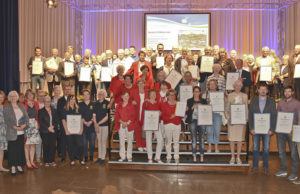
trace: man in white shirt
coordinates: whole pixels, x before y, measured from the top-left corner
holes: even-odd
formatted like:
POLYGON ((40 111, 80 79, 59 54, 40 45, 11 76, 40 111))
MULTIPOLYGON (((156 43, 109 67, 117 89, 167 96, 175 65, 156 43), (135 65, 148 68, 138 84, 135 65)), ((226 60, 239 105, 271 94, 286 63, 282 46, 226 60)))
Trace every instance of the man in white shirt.
POLYGON ((146 48, 146 55, 145 59, 146 61, 151 62, 151 58, 153 54, 153 48, 149 46, 146 48))
POLYGON ((117 75, 117 71, 116 70, 117 66, 122 65, 125 67, 125 72, 127 72, 130 68, 133 62, 134 62, 132 58, 130 57, 129 56, 127 60, 123 57, 125 57, 124 52, 124 50, 123 49, 119 49, 118 52, 118 58, 113 62, 112 67, 112 75, 113 77, 117 75))
MULTIPOLYGON (((75 62, 75 59, 73 53, 74 51, 74 47, 72 46, 68 46, 67 49, 67 51, 70 55, 70 61, 75 62)), ((65 60, 65 59, 64 58, 64 60, 65 60)))

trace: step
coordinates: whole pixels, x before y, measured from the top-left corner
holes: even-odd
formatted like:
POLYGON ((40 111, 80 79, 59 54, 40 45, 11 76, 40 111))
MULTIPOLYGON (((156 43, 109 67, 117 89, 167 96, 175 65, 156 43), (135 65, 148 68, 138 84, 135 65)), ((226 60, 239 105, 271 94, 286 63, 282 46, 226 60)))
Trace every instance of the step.
MULTIPOLYGON (((230 143, 228 140, 224 141, 225 140, 221 140, 218 145, 229 145, 230 143)), ((192 141, 188 141, 184 140, 185 141, 179 141, 179 144, 187 145, 185 144, 191 145, 192 143, 192 141)), ((119 143, 119 140, 113 140, 113 143, 119 143)), ((152 141, 153 144, 157 144, 157 141, 152 141)), ((137 142, 134 140, 133 143, 134 144, 137 142)), ((208 144, 206 140, 204 143, 207 144, 208 144)), ((197 141, 197 144, 199 144, 199 141, 197 141)), ((244 144, 244 142, 241 143, 244 144)))
MULTIPOLYGON (((230 155, 231 155, 231 152, 229 151, 222 151, 224 150, 220 151, 219 153, 213 152, 207 153, 209 152, 204 152, 204 155, 209 155, 214 156, 223 155, 221 156, 227 155, 225 156, 230 155)), ((179 153, 179 155, 190 155, 191 157, 192 153, 193 152, 189 151, 181 150, 179 153)), ((134 154, 145 154, 146 156, 147 152, 145 151, 139 151, 136 149, 135 149, 131 152, 134 154)), ((113 149, 112 148, 111 153, 119 153, 119 149, 113 149)), ((243 151, 242 150, 241 155, 247 155, 247 152, 243 151)), ((162 155, 166 155, 167 154, 166 151, 162 151, 161 153, 162 155)), ((155 150, 153 150, 153 154, 155 154, 155 150)), ((198 153, 197 151, 197 155, 200 155, 199 151, 198 153)), ((171 153, 172 154, 174 154, 173 150, 171 153)), ((236 152, 235 154, 237 154, 236 152)))
MULTIPOLYGON (((224 131, 222 131, 221 130, 220 135, 228 135, 228 132, 224 131)), ((184 132, 185 135, 191 135, 191 132, 189 131, 184 132)), ((205 135, 207 134, 206 132, 205 135)))

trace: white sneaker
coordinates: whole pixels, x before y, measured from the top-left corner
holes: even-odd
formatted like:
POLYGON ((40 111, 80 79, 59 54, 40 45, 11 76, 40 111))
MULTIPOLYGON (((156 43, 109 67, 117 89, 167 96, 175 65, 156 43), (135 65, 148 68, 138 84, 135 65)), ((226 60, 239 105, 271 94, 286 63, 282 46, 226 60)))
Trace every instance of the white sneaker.
POLYGON ((148 163, 153 163, 152 159, 148 159, 148 163))
POLYGON ((164 164, 163 163, 160 159, 155 159, 156 162, 160 164, 164 164))
POLYGON ((144 151, 147 151, 147 148, 143 148, 144 151))
POLYGON ((121 158, 117 161, 121 162, 125 161, 123 160, 126 160, 121 158))
POLYGON ((139 153, 140 152, 143 152, 144 150, 144 149, 140 147, 141 148, 138 148, 139 153))
POLYGON ((286 177, 287 176, 287 172, 285 171, 280 171, 276 173, 275 172, 275 176, 280 177, 286 177))

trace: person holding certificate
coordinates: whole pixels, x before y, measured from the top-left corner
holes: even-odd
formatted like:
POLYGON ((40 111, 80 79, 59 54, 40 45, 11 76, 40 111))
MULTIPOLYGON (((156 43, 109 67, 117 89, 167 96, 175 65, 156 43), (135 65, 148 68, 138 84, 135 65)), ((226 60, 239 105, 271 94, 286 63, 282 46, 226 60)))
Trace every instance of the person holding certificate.
POLYGON ((164 50, 164 45, 161 43, 160 42, 157 46, 157 54, 156 54, 151 57, 151 61, 152 67, 153 77, 156 77, 157 72, 158 71, 156 70, 165 65, 162 63, 165 61, 160 59, 165 59, 164 50))
MULTIPOLYGON (((215 152, 218 153, 219 153, 218 145, 219 143, 221 129, 222 123, 222 118, 224 117, 224 113, 222 112, 213 112, 213 125, 209 126, 207 126, 206 131, 207 129, 207 134, 208 148, 207 152, 211 153, 211 144, 214 144, 215 146, 215 152)), ((210 95, 211 92, 215 92, 219 91, 217 79, 211 79, 207 82, 207 86, 208 90, 203 94, 203 98, 206 99, 209 104, 211 104, 210 95)))
POLYGON ((130 97, 129 91, 125 91, 122 95, 122 103, 118 104, 116 108, 115 115, 115 129, 119 132, 120 150, 119 154, 120 156, 119 162, 122 162, 127 159, 128 162, 132 162, 133 137, 135 128, 138 127, 137 120, 138 116, 137 118, 138 113, 136 107, 129 101, 130 97), (125 139, 127 139, 127 155, 124 154, 126 153, 125 146, 125 139))
POLYGON ((185 73, 181 71, 184 69, 185 69, 185 68, 188 64, 187 53, 188 55, 188 48, 184 47, 183 46, 181 53, 182 55, 175 60, 175 65, 174 63, 175 69, 176 70, 180 73, 183 74, 185 73))
POLYGON ((192 145, 193 163, 197 162, 197 156, 196 158, 197 148, 197 137, 199 134, 199 138, 200 158, 200 163, 204 162, 204 140, 205 126, 198 125, 198 105, 205 104, 207 104, 207 101, 201 97, 201 89, 198 85, 193 88, 193 97, 187 100, 187 109, 186 113, 187 117, 185 122, 189 124, 191 132, 192 140, 192 145))
POLYGON ((174 155, 175 163, 179 164, 179 140, 181 129, 181 117, 177 116, 175 116, 177 100, 176 102, 176 91, 172 89, 169 89, 166 95, 168 100, 165 102, 161 104, 161 119, 163 120, 164 124, 166 139, 167 164, 168 163, 170 163, 172 158, 171 153, 171 145, 173 141, 174 155))
POLYGON ((46 60, 45 57, 42 56, 42 51, 40 47, 35 47, 34 52, 35 50, 35 56, 31 57, 27 65, 28 70, 30 70, 31 78, 31 87, 34 92, 36 91, 37 87, 38 84, 39 86, 39 90, 43 90, 45 82, 44 75, 44 64, 46 60))
MULTIPOLYGON (((166 54, 164 58, 164 62, 165 62, 163 67, 162 67, 157 71, 159 71, 163 70, 166 74, 166 77, 174 68, 175 70, 174 63, 174 57, 170 54, 166 54)), ((158 75, 157 76, 158 78, 158 75)))
MULTIPOLYGON (((286 177, 287 175, 286 153, 286 142, 288 142, 290 148, 291 156, 291 164, 292 162, 290 175, 287 180, 293 181, 297 179, 298 177, 298 163, 299 159, 297 149, 297 144, 296 142, 292 142, 292 136, 290 132, 290 134, 284 133, 277 133, 277 142, 279 155, 280 163, 280 171, 275 174, 275 176, 280 177, 286 177)), ((293 97, 294 93, 294 89, 290 86, 286 86, 284 89, 284 99, 279 102, 277 109, 278 112, 285 112, 294 113, 293 125, 297 125, 298 123, 298 118, 300 110, 300 102, 294 98, 293 97)))
POLYGON ((52 57, 48 58, 45 64, 46 77, 48 88, 48 92, 50 96, 51 97, 52 97, 53 87, 57 85, 60 85, 60 77, 57 71, 59 63, 63 61, 63 59, 59 57, 58 56, 58 49, 54 48, 52 50, 52 57))
POLYGON ((228 58, 228 54, 226 50, 227 49, 221 48, 219 51, 218 55, 219 55, 218 63, 220 64, 222 68, 221 75, 223 75, 225 78, 227 74, 227 72, 234 72, 236 69, 234 64, 231 58, 228 58))
POLYGON ((98 92, 98 100, 95 104, 94 108, 93 109, 93 117, 94 125, 98 140, 98 160, 95 162, 101 164, 105 164, 106 150, 108 133, 109 131, 109 110, 108 106, 109 102, 105 99, 107 95, 107 94, 106 90, 102 89, 101 88, 98 92))
POLYGON ((248 94, 250 89, 250 88, 253 84, 251 79, 251 75, 250 72, 247 71, 243 69, 243 60, 239 59, 236 59, 236 70, 232 71, 235 72, 237 72, 239 75, 239 80, 242 82, 243 86, 241 90, 241 92, 245 93, 247 88, 248 94))
MULTIPOLYGON (((199 66, 200 72, 200 83, 201 91, 206 91, 207 82, 207 78, 213 73, 209 72, 201 72, 202 58, 203 56, 207 57, 213 57, 212 48, 209 46, 208 46, 204 48, 204 55, 202 56, 199 56, 197 63, 198 68, 199 66)), ((206 65, 205 63, 204 65, 206 65)))
POLYGON ((62 87, 69 86, 71 87, 71 93, 74 94, 75 90, 75 78, 77 75, 78 71, 76 67, 75 63, 70 60, 70 53, 66 52, 65 55, 65 61, 63 61, 59 63, 59 67, 58 71, 61 77, 62 87))
MULTIPOLYGON (((83 63, 84 63, 79 69, 79 84, 81 84, 83 90, 87 89, 87 90, 91 91, 92 87, 93 68, 92 67, 89 63, 89 59, 88 56, 84 56, 86 57, 83 57, 83 63), (90 73, 89 74, 85 74, 84 73, 86 73, 82 71, 87 70, 88 68, 90 73), (84 74, 85 75, 81 75, 83 74, 84 74)), ((80 91, 80 94, 82 94, 82 91, 80 91)))
POLYGON ((93 120, 93 114, 94 104, 91 100, 91 95, 89 90, 84 89, 82 92, 83 94, 83 102, 79 102, 79 111, 82 116, 83 124, 83 140, 84 152, 85 162, 88 162, 88 160, 93 161, 93 157, 95 148, 95 141, 96 135, 93 120))
POLYGON ((69 95, 65 106, 63 110, 62 117, 62 122, 67 138, 67 142, 69 155, 71 163, 70 162, 71 166, 75 166, 75 160, 77 159, 79 160, 81 165, 83 166, 86 164, 83 160, 83 150, 84 152, 83 137, 82 135, 83 131, 83 121, 85 120, 77 116, 81 116, 78 104, 77 104, 75 95, 69 95), (72 119, 72 122, 68 122, 68 119, 72 119))
POLYGON ((226 82, 225 77, 220 74, 220 73, 222 69, 220 64, 216 63, 213 66, 213 73, 212 75, 208 77, 207 82, 209 82, 209 80, 213 79, 217 80, 218 87, 219 91, 225 92, 226 90, 226 82))
POLYGON ((196 81, 200 80, 200 74, 199 67, 194 64, 193 57, 192 55, 187 55, 186 59, 187 61, 187 65, 183 66, 182 65, 181 72, 183 76, 187 71, 191 72, 193 80, 196 81))
POLYGON ((238 80, 236 81, 235 81, 233 86, 234 88, 234 92, 230 93, 227 98, 225 115, 228 121, 228 140, 230 141, 231 157, 230 164, 234 164, 235 162, 240 165, 242 162, 240 158, 240 155, 242 147, 242 141, 244 141, 245 140, 246 124, 233 124, 231 121, 231 105, 245 105, 245 115, 244 113, 245 118, 241 118, 238 120, 245 120, 245 122, 248 118, 247 113, 248 115, 248 96, 244 93, 241 92, 243 85, 242 81, 238 80), (235 142, 237 142, 237 157, 235 161, 235 158, 235 142))
POLYGON ((275 129, 276 119, 276 105, 274 99, 270 98, 267 94, 268 94, 268 87, 266 83, 262 82, 257 87, 258 96, 254 97, 251 101, 249 107, 249 116, 248 120, 249 124, 249 129, 253 137, 253 166, 251 170, 252 174, 258 173, 258 168, 260 148, 260 141, 262 138, 263 146, 263 164, 264 172, 268 177, 269 173, 268 166, 269 156, 269 152, 270 136, 274 133, 275 129), (261 132, 261 129, 255 129, 255 114, 270 114, 270 124, 264 127, 264 122, 261 122, 260 128, 266 128, 270 126, 266 133, 261 132), (259 131, 258 135, 255 131, 259 131))
MULTIPOLYGON (((161 158, 160 160, 163 144, 163 140, 161 128, 159 124, 159 123, 156 124, 159 126, 157 131, 146 131, 146 145, 148 157, 148 162, 151 163, 152 163, 153 154, 152 147, 152 134, 154 133, 157 138, 156 153, 155 157, 155 161, 158 163, 162 163, 161 158)), ((143 103, 141 119, 141 126, 144 127, 144 122, 145 110, 160 111, 160 104, 156 99, 156 90, 152 89, 148 90, 149 100, 147 100, 143 103)))

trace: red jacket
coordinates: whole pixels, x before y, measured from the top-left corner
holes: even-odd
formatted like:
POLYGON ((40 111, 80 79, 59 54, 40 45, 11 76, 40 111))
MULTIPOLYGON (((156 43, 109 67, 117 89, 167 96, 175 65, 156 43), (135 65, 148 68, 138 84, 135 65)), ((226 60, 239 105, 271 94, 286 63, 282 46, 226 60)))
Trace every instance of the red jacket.
POLYGON ((157 102, 153 104, 149 102, 144 102, 143 105, 142 109, 141 122, 141 126, 143 126, 144 118, 144 111, 147 110, 156 110, 160 111, 161 110, 160 103, 157 102))
MULTIPOLYGON (((145 88, 149 90, 150 88, 151 90, 154 86, 154 84, 153 79, 149 78, 151 77, 147 75, 145 82, 145 88)), ((141 76, 139 76, 138 79, 143 77, 141 76)))
MULTIPOLYGON (((139 89, 137 87, 134 91, 133 89, 132 96, 132 100, 134 100, 137 104, 135 105, 137 110, 136 109, 137 113, 137 120, 139 121, 140 105, 141 101, 139 93, 139 89)), ((145 89, 144 94, 145 94, 144 98, 144 102, 147 99, 149 99, 148 95, 148 91, 149 90, 145 89)))
MULTIPOLYGON (((133 62, 131 67, 130 68, 127 72, 126 74, 131 74, 133 73, 134 78, 133 76, 134 83, 134 85, 139 77, 139 61, 140 63, 139 59, 138 61, 133 62)), ((149 77, 150 82, 154 83, 153 79, 152 68, 151 63, 147 61, 145 61, 144 64, 148 66, 149 70, 148 75, 147 73, 147 77, 149 77)))
POLYGON ((128 130, 129 131, 133 131, 137 126, 136 120, 137 116, 136 108, 133 104, 129 103, 124 107, 123 108, 122 104, 119 104, 116 108, 115 115, 115 119, 116 121, 115 128, 118 132, 119 131, 121 126, 120 120, 126 122, 130 120, 132 122, 127 126, 128 130))
POLYGON ((112 78, 109 89, 110 92, 113 93, 114 96, 117 94, 120 89, 122 85, 123 83, 124 85, 124 78, 123 80, 119 80, 118 76, 116 76, 112 78))
POLYGON ((160 91, 157 92, 156 100, 158 103, 162 103, 167 102, 167 97, 165 96, 166 97, 161 97, 160 95, 160 91))
MULTIPOLYGON (((161 88, 160 87, 160 82, 156 82, 154 86, 154 89, 159 92, 161 88)), ((171 85, 172 84, 168 83, 168 89, 171 89, 171 85)))
POLYGON ((175 117, 171 119, 170 117, 174 114, 175 114, 176 106, 177 105, 172 105, 172 106, 167 102, 161 104, 161 118, 164 122, 164 124, 169 124, 171 123, 176 125, 180 125, 181 123, 181 117, 177 116, 175 116, 175 117))
POLYGON ((113 101, 117 104, 121 103, 122 102, 122 98, 121 97, 124 92, 129 92, 130 97, 129 102, 132 102, 133 97, 133 93, 137 88, 137 86, 136 85, 132 85, 132 87, 131 88, 127 88, 126 89, 125 84, 122 84, 118 91, 114 96, 115 101, 113 101))

